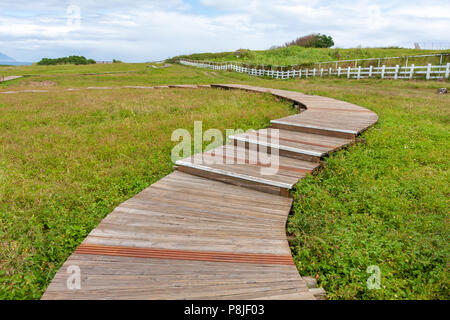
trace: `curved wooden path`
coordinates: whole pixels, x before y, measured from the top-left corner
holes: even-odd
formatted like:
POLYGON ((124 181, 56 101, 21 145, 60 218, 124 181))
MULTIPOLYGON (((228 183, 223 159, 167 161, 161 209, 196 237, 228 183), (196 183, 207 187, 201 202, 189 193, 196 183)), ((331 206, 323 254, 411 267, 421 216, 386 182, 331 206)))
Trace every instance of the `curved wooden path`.
MULTIPOLYGON (((99 224, 68 259, 56 275, 44 294, 42 299, 316 299, 299 274, 292 259, 286 236, 285 226, 292 202, 288 192, 300 179, 313 172, 320 164, 319 159, 328 153, 354 142, 357 135, 375 123, 378 118, 375 113, 359 106, 329 98, 301 94, 297 92, 242 85, 210 85, 219 88, 266 92, 293 102, 303 112, 272 121, 272 129, 234 135, 230 137, 231 144, 176 162, 177 170, 120 205, 99 224), (273 154, 279 153, 279 171, 275 174, 263 175, 261 169, 267 167, 267 163, 247 161, 250 154, 260 155, 267 148, 273 154), (68 289, 67 282, 71 274, 71 265, 80 268, 81 289, 68 289), (271 139, 279 133, 278 140, 271 139)), ((194 88, 206 86, 181 85, 168 87, 194 88)))

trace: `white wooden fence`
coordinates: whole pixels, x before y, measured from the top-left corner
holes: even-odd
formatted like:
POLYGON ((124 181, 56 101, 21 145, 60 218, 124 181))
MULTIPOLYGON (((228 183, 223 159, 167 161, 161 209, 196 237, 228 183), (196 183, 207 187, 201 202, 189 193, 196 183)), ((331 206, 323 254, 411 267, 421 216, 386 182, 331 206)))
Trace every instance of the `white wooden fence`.
MULTIPOLYGON (((395 64, 391 63, 396 60, 403 60, 405 66, 408 66, 409 62, 413 62, 417 58, 422 58, 428 60, 432 60, 434 57, 436 61, 439 60, 439 65, 443 65, 450 55, 449 53, 444 53, 440 54, 415 55, 392 57, 367 58, 346 60, 330 61, 315 63, 315 67, 324 67, 327 65, 334 65, 337 69, 341 65, 345 63, 346 67, 352 65, 356 68, 364 63, 368 62, 372 65, 377 64, 377 67, 381 67, 383 64, 387 65, 386 61, 391 66, 395 64)), ((420 62, 426 64, 431 62, 420 62)), ((402 63, 395 63, 400 65, 402 63)))
POLYGON ((265 76, 279 79, 302 78, 306 78, 318 76, 325 77, 329 77, 333 76, 357 79, 370 78, 377 77, 383 79, 415 79, 419 78, 424 79, 448 79, 450 74, 450 63, 443 65, 438 65, 416 66, 413 64, 409 66, 400 66, 390 67, 383 65, 379 67, 367 67, 327 68, 293 68, 286 70, 282 70, 259 67, 246 67, 233 63, 222 63, 202 62, 183 59, 178 62, 185 65, 214 69, 215 70, 232 70, 238 72, 256 76, 265 76))

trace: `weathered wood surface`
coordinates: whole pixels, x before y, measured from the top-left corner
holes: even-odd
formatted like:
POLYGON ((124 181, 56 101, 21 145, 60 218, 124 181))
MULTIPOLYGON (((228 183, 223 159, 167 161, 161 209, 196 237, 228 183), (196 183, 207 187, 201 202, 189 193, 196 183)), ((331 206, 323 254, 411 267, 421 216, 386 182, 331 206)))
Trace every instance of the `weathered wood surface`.
POLYGON ((313 295, 308 291, 292 260, 285 232, 285 222, 291 206, 291 199, 265 193, 179 172, 174 172, 123 203, 104 219, 98 227, 94 229, 59 271, 45 293, 42 299, 219 299, 264 298, 273 295, 295 297, 299 299, 314 299, 313 295), (66 284, 69 274, 65 272, 69 266, 79 266, 81 273, 81 290, 69 290, 66 284))
POLYGON ((24 76, 19 75, 17 76, 0 76, 0 82, 3 82, 12 80, 17 79, 22 77, 24 76))
POLYGON ((321 157, 353 142, 351 139, 346 139, 315 134, 279 129, 274 130, 269 128, 252 132, 248 132, 228 137, 237 144, 240 142, 244 142, 253 146, 264 146, 278 150, 279 155, 284 156, 318 162, 321 157), (272 140, 277 140, 277 143, 276 143, 272 140))
POLYGON ((362 107, 349 103, 325 97, 306 95, 297 92, 249 86, 237 85, 213 85, 211 86, 232 89, 239 89, 258 92, 269 92, 278 97, 292 101, 299 104, 307 109, 306 111, 293 115, 271 121, 273 128, 285 129, 340 137, 350 139, 354 139, 356 135, 365 130, 378 121, 378 116, 373 112, 362 107))
MULTIPOLYGON (((354 142, 355 136, 377 121, 377 115, 366 109, 346 102, 289 91, 241 85, 210 85, 220 88, 267 92, 307 109, 299 114, 273 121, 273 127, 283 128, 277 132, 272 129, 230 136, 230 144, 178 161, 176 171, 150 186, 134 197, 121 204, 94 229, 60 269, 44 294, 42 299, 314 299, 323 297, 307 287, 306 283, 298 273, 292 259, 286 236, 285 225, 292 201, 289 197, 289 190, 303 177, 314 172, 320 165, 319 160, 322 156, 354 142), (267 162, 249 161, 251 155, 267 155, 266 150, 271 155, 279 153, 278 170, 275 174, 263 175, 260 169, 271 167, 267 162), (66 272, 71 265, 80 268, 81 289, 70 289, 67 284, 70 274, 66 272), (278 133, 278 141, 270 139, 278 133)), ((182 88, 191 89, 205 87, 200 85, 171 85, 152 88, 182 88)))

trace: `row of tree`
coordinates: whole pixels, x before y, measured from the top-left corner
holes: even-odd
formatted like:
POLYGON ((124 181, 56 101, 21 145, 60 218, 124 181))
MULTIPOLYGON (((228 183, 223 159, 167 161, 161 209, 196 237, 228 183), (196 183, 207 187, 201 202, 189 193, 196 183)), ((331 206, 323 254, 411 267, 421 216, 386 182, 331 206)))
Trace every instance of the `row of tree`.
POLYGON ((49 58, 44 58, 40 60, 37 64, 40 65, 49 65, 68 64, 82 65, 91 64, 95 64, 96 62, 95 60, 91 59, 87 59, 83 56, 68 56, 70 57, 53 58, 55 59, 49 58))

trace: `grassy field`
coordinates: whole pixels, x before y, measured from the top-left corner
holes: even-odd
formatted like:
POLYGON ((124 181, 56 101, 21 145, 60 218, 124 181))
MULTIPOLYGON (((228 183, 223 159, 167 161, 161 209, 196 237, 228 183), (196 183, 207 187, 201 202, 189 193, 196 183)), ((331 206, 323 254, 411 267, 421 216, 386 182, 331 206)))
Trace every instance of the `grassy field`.
POLYGON ((54 66, 4 67, 0 66, 0 75, 28 75, 21 79, 0 83, 0 88, 8 88, 12 90, 29 89, 47 89, 51 90, 61 88, 83 88, 91 86, 112 86, 135 85, 153 85, 176 84, 197 84, 218 83, 249 80, 249 76, 236 73, 220 73, 210 70, 198 70, 191 68, 187 68, 180 65, 174 65, 168 68, 157 69, 145 67, 150 64, 113 64, 109 65, 88 65, 73 66, 62 65, 54 66), (54 82, 55 86, 44 88, 40 87, 38 82, 44 82, 49 81, 54 82))
MULTIPOLYGON (((287 230, 293 237, 291 247, 300 274, 316 276, 331 299, 448 299, 449 226, 448 222, 450 97, 435 94, 437 88, 447 86, 448 82, 426 81, 354 80, 340 79, 276 80, 260 79, 232 72, 215 72, 176 65, 163 69, 150 69, 142 65, 124 65, 53 67, 41 76, 32 76, 1 84, 0 91, 36 88, 42 80, 52 84, 48 93, 27 93, 0 95, 0 253, 0 299, 39 298, 59 267, 93 227, 117 205, 171 171, 170 151, 175 142, 169 141, 172 130, 181 127, 192 130, 193 120, 203 120, 205 128, 262 128, 272 119, 292 113, 289 106, 266 95, 209 89, 187 90, 183 89, 143 90, 124 89, 65 92, 60 89, 72 87, 166 84, 175 83, 245 83, 327 96, 355 103, 375 111, 380 117, 379 124, 362 135, 363 142, 325 158, 325 167, 317 174, 301 181, 295 189, 294 213, 288 221, 287 230), (366 267, 377 264, 381 270, 381 290, 368 290, 366 267), (87 75, 81 73, 125 71, 127 66, 134 73, 87 75)), ((8 72, 18 75, 24 68, 8 72)), ((30 72, 39 72, 30 66, 30 72)))
MULTIPOLYGON (((291 46, 291 47, 257 51, 243 51, 239 59, 234 52, 204 53, 178 56, 171 59, 172 62, 180 58, 221 62, 229 61, 233 61, 251 64, 260 64, 276 66, 303 65, 309 65, 320 62, 333 61, 338 60, 338 54, 341 60, 393 57, 412 55, 426 55, 440 53, 450 53, 450 50, 423 50, 396 48, 359 48, 347 49, 313 48, 305 48, 297 46, 291 46)), ((439 64, 439 57, 433 58, 410 58, 408 62, 417 65, 422 65, 426 63, 439 64)), ((393 60, 382 60, 385 65, 396 65, 394 64, 404 65, 405 61, 401 59, 393 60)), ((449 56, 443 58, 443 64, 450 62, 449 56)), ((364 62, 359 65, 366 66, 369 62, 364 62)), ((348 65, 344 63, 341 63, 342 68, 348 65)))

